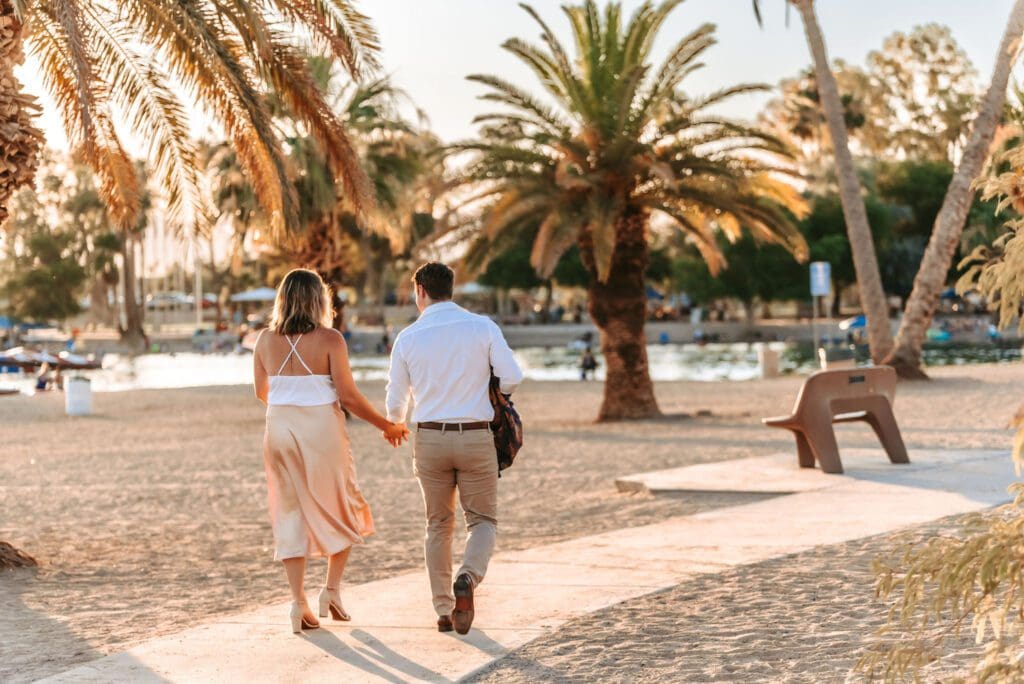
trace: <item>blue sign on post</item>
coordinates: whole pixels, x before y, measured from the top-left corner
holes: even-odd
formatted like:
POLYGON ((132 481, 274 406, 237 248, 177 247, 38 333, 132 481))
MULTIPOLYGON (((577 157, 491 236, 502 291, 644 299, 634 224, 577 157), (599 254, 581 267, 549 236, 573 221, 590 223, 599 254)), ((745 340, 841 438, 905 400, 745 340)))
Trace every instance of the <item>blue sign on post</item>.
POLYGON ((810 288, 812 297, 826 297, 830 295, 831 291, 831 271, 829 262, 819 261, 810 263, 810 288))

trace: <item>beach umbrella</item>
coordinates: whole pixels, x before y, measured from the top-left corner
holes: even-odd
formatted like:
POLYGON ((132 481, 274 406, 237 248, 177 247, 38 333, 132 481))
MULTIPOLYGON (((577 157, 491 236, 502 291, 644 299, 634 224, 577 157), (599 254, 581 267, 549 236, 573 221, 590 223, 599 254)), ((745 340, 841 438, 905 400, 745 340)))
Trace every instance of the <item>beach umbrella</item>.
POLYGON ((652 300, 663 301, 666 297, 652 286, 648 285, 646 287, 646 296, 648 300, 652 300))
POLYGON ((240 293, 235 294, 230 297, 230 301, 235 302, 273 302, 276 296, 276 290, 268 287, 262 287, 253 289, 240 293))

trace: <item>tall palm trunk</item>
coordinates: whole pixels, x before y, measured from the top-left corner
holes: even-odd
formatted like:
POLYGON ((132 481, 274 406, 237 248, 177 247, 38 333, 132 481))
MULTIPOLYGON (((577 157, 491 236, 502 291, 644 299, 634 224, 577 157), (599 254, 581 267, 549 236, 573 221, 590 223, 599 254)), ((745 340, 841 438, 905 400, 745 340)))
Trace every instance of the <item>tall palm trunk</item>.
POLYGON ((131 231, 122 231, 123 281, 122 285, 124 302, 125 324, 122 330, 122 339, 132 346, 141 347, 144 343, 144 335, 142 315, 142 309, 137 296, 137 281, 135 265, 135 237, 131 231))
POLYGON ((839 191, 856 273, 861 303, 867 319, 867 329, 872 360, 877 363, 886 357, 892 349, 893 341, 888 314, 888 306, 879 271, 873 238, 861 192, 859 181, 850 151, 841 101, 834 75, 831 70, 822 34, 814 10, 813 0, 791 0, 801 14, 807 40, 813 59, 820 102, 833 144, 839 191))
POLYGON ((895 348, 886 360, 903 378, 920 379, 928 378, 921 367, 922 348, 964 227, 974 194, 972 183, 981 171, 988 154, 1005 100, 1009 76, 1020 52, 1024 25, 1024 0, 1017 0, 1013 7, 997 54, 990 85, 973 124, 968 143, 938 213, 899 328, 895 348))
POLYGON ((23 62, 22 38, 23 28, 15 13, 13 3, 9 0, 0 0, 0 94, 0 225, 7 219, 10 198, 19 187, 33 183, 44 134, 33 125, 33 118, 39 109, 34 98, 22 92, 22 84, 14 77, 13 68, 23 62))
POLYGON ((586 231, 581 238, 581 255, 591 275, 589 290, 589 309, 592 319, 599 330, 606 371, 603 400, 597 421, 607 421, 655 417, 660 415, 649 371, 644 327, 646 316, 646 297, 644 275, 648 262, 646 231, 649 218, 646 212, 630 212, 623 215, 616 229, 616 243, 609 276, 606 282, 601 282, 594 276, 593 247, 586 231))

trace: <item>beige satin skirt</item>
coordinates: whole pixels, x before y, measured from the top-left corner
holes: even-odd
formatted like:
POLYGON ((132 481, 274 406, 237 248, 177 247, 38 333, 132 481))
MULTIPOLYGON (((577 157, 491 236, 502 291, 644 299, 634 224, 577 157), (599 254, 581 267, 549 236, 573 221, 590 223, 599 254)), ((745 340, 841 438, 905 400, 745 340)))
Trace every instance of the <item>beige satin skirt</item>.
POLYGON ((359 489, 344 414, 336 403, 317 406, 269 406, 267 411, 264 456, 270 514, 275 540, 275 560, 300 557, 319 557, 332 555, 363 541, 375 531, 370 508, 359 489))

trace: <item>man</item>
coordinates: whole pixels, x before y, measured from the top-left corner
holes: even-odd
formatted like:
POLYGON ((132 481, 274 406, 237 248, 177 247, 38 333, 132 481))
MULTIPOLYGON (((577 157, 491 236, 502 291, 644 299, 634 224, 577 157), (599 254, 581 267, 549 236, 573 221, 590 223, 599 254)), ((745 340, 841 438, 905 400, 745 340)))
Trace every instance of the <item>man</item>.
POLYGON ((420 267, 413 276, 420 318, 397 336, 392 351, 386 402, 389 421, 404 424, 410 397, 416 402, 412 416, 414 439, 414 471, 422 489, 426 518, 425 559, 440 631, 469 632, 474 616, 473 590, 484 578, 496 540, 498 464, 489 424, 495 414, 488 395, 491 370, 500 380, 501 392, 512 393, 524 378, 498 326, 488 318, 470 313, 452 302, 454 272, 446 265, 433 261, 420 267), (452 551, 456 490, 459 495, 469 533, 462 564, 452 585, 452 551))

